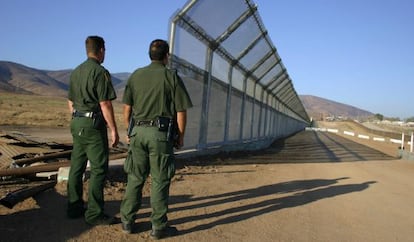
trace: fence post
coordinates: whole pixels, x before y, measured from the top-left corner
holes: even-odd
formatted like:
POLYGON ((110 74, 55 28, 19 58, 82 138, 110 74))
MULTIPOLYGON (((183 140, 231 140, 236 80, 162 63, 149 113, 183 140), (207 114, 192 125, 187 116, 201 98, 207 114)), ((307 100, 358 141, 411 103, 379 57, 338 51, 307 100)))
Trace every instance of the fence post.
POLYGON ((413 152, 413 146, 414 136, 414 132, 412 132, 411 135, 410 152, 413 152))
POLYGON ((404 139, 405 135, 403 131, 401 141, 401 150, 404 150, 404 139))

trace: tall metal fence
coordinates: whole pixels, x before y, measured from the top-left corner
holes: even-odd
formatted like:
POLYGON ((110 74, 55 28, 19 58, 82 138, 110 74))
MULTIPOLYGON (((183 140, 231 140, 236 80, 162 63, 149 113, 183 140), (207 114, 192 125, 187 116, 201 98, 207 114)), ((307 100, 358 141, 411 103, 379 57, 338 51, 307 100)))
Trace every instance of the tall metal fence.
POLYGON ((170 21, 170 28, 171 64, 183 79, 192 99, 194 107, 188 111, 188 122, 185 140, 187 149, 203 150, 215 147, 231 147, 243 148, 245 144, 252 144, 256 148, 260 148, 277 139, 288 136, 305 128, 309 123, 309 118, 293 86, 292 82, 284 65, 263 24, 255 4, 249 0, 193 0, 187 2, 185 6, 174 14, 170 21))

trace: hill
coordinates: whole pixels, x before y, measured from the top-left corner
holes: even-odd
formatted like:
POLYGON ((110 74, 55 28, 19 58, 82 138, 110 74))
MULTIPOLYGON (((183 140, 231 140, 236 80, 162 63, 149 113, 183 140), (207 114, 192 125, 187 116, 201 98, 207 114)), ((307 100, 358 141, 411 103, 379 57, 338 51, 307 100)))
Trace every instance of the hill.
POLYGON ((343 119, 348 119, 346 118, 355 119, 362 119, 374 116, 374 114, 368 111, 360 109, 356 107, 349 105, 340 103, 330 100, 310 95, 299 95, 300 98, 303 104, 305 109, 310 117, 311 117, 315 120, 324 120, 328 117, 333 117, 343 119))
MULTIPOLYGON (((68 88, 70 75, 72 70, 61 70, 55 71, 41 70, 29 67, 16 63, 4 61, 0 61, 0 92, 3 91, 24 94, 34 94, 48 96, 66 96, 68 88)), ((119 77, 123 78, 128 75, 124 73, 120 73, 118 74, 111 74, 114 87, 117 89, 124 86, 125 80, 118 78, 119 77)))
POLYGON ((35 94, 51 96, 58 96, 65 95, 68 88, 68 85, 58 80, 51 76, 49 76, 47 71, 39 70, 32 68, 19 64, 11 62, 0 61, 0 90, 18 93, 31 94, 35 94))

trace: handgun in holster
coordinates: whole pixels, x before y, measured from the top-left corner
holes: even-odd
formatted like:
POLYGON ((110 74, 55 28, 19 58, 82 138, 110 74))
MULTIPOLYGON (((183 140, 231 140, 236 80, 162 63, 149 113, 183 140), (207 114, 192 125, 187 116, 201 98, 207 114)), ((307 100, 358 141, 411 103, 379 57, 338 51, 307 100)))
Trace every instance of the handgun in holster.
POLYGON ((172 118, 168 117, 158 117, 157 120, 157 124, 160 131, 166 131, 166 136, 169 141, 172 142, 174 147, 177 147, 179 138, 178 131, 178 127, 176 122, 172 118))
POLYGON ((130 139, 132 132, 133 128, 135 124, 135 123, 132 113, 129 120, 129 124, 127 130, 127 135, 130 139))

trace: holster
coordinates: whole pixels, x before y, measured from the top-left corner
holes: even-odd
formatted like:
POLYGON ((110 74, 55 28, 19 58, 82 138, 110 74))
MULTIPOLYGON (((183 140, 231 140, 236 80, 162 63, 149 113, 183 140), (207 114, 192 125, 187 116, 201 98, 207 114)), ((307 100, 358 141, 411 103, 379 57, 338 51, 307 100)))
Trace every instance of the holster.
POLYGON ((156 121, 159 131, 167 132, 166 135, 168 140, 172 142, 174 146, 175 146, 178 141, 179 137, 178 132, 178 126, 174 119, 173 119, 169 117, 165 117, 159 116, 161 117, 157 117, 156 121))
POLYGON ((92 116, 93 122, 93 128, 96 129, 102 129, 106 128, 106 122, 104 118, 102 113, 100 112, 98 113, 94 113, 93 118, 92 116))

